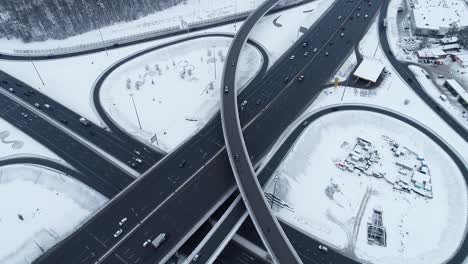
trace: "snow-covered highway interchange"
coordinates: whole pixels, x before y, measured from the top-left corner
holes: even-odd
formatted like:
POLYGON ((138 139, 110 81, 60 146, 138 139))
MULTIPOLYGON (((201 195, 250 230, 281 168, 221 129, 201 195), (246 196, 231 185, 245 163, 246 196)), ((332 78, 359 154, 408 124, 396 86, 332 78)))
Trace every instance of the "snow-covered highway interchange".
MULTIPOLYGON (((274 250, 264 232, 280 232, 298 258, 298 263, 467 263, 468 244, 466 240, 467 214, 467 106, 463 92, 468 82, 464 61, 467 50, 465 23, 461 20, 446 29, 443 22, 432 21, 430 32, 419 22, 421 12, 462 13, 468 10, 465 0, 446 0, 442 7, 425 1, 335 0, 280 1, 264 16, 246 18, 268 2, 259 0, 187 0, 138 19, 106 26, 62 39, 34 40, 0 39, 0 196, 3 201, 0 212, 0 229, 5 234, 0 241, 0 263, 283 263, 279 257, 287 250, 274 250), (261 209, 249 203, 251 189, 238 186, 231 167, 244 166, 243 161, 251 163, 266 211, 252 218, 261 209), (225 148, 225 137, 228 141, 234 134, 221 125, 220 96, 237 95, 237 121, 231 112, 222 118, 224 122, 237 122, 245 145, 245 157, 238 149, 240 142, 225 148), (266 228, 266 213, 276 219, 278 226, 266 228), (243 31, 248 32, 248 40, 243 48, 232 38, 245 38, 243 31)), ((242 168, 237 176, 247 176, 242 168)))

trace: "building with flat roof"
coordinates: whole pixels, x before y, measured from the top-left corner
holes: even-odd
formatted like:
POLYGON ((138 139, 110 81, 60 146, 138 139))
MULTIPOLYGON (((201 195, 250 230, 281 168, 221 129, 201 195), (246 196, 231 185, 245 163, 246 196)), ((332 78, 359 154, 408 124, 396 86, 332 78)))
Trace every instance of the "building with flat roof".
POLYGON ((440 48, 426 48, 418 51, 417 50, 417 54, 419 58, 428 59, 435 59, 444 58, 448 55, 440 48))
POLYGON ((468 28, 468 10, 467 3, 462 0, 418 0, 414 5, 411 18, 414 25, 416 34, 421 35, 444 36, 454 24, 460 29, 468 28))
POLYGON ((384 64, 380 61, 373 58, 366 57, 365 56, 363 60, 354 73, 354 76, 371 82, 374 83, 376 82, 382 72, 384 68, 384 64))

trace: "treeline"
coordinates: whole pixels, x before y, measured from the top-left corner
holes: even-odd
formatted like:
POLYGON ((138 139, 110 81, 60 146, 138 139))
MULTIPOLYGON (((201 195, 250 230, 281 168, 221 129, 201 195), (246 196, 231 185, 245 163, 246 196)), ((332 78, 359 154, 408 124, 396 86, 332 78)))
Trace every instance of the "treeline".
POLYGON ((0 0, 0 37, 13 38, 17 38, 26 42, 37 41, 42 41, 48 39, 62 39, 105 26, 120 22, 131 21, 147 15, 182 3, 186 3, 186 0, 0 0))

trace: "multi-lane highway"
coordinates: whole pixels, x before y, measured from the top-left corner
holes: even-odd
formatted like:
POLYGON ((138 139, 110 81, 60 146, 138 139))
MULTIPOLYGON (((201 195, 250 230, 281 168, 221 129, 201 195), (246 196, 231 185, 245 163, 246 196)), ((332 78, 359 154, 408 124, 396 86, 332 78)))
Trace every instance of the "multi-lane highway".
POLYGON ((277 0, 268 0, 258 7, 256 11, 251 14, 244 23, 236 35, 231 45, 227 55, 226 66, 223 75, 221 94, 221 117, 222 121, 224 138, 231 166, 239 189, 251 217, 259 234, 271 257, 275 263, 302 263, 299 257, 281 228, 276 218, 269 209, 262 188, 258 182, 246 148, 242 133, 242 129, 239 118, 237 102, 236 72, 241 52, 244 47, 252 29, 259 19, 279 1, 277 0))
POLYGON ((6 95, 0 92, 0 117, 13 125, 34 139, 59 156, 69 164, 78 170, 81 174, 80 180, 92 188, 109 198, 114 196, 122 190, 133 181, 133 177, 118 167, 112 162, 98 153, 88 146, 54 125, 13 100, 6 95))
POLYGON ((163 154, 156 151, 142 143, 134 139, 125 133, 113 134, 88 120, 86 125, 80 121, 81 116, 70 109, 23 82, 4 72, 0 71, 0 87, 26 104, 33 106, 38 111, 42 112, 43 114, 65 126, 81 137, 108 153, 126 165, 141 173, 145 171, 162 158, 163 154))
MULTIPOLYGON (((104 263, 111 263, 117 259, 122 259, 128 263, 164 261, 187 237, 236 189, 224 147, 223 137, 218 115, 203 129, 178 149, 163 159, 157 167, 144 175, 124 193, 115 199, 76 233, 40 258, 37 262, 42 263, 66 260, 70 263, 91 263, 102 257, 103 252, 111 252, 102 259, 104 263), (163 232, 168 235, 166 241, 157 249, 141 247, 144 241, 154 237, 163 232), (111 236, 119 228, 118 221, 125 216, 129 219, 119 238, 111 236)), ((369 6, 367 1, 357 10, 353 11, 354 18, 344 27, 340 27, 342 21, 339 16, 349 13, 359 5, 358 1, 343 1, 338 3, 310 30, 271 68, 270 73, 265 79, 257 78, 240 94, 241 101, 248 99, 251 103, 244 106, 240 116, 244 129, 247 146, 254 139, 258 148, 249 150, 255 162, 272 145, 281 132, 310 101, 317 92, 313 89, 290 87, 284 91, 284 76, 295 76, 309 58, 302 55, 306 50, 312 55, 315 47, 320 48, 320 54, 316 63, 327 71, 335 71, 339 64, 351 50, 351 46, 360 40, 370 23, 370 19, 378 9, 379 1, 374 1, 369 6), (335 33, 331 44, 324 45, 330 35, 338 30, 344 31, 343 37, 335 33), (302 41, 309 41, 309 46, 303 48, 302 41), (287 105, 291 112, 282 111, 287 105), (296 59, 290 60, 291 55, 296 54, 296 59), (268 105, 269 112, 262 111, 268 105), (326 49, 331 56, 324 55, 326 49)), ((324 80, 329 77, 329 73, 319 77, 324 80)), ((310 63, 305 71, 309 71, 310 63)))

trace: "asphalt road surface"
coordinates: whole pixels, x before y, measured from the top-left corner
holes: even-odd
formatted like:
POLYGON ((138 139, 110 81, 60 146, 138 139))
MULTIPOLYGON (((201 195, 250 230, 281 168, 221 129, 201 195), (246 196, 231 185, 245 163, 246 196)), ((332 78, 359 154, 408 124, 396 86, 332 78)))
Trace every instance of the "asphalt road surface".
POLYGON ((387 33, 386 28, 383 27, 383 21, 386 17, 388 10, 389 3, 387 2, 382 9, 379 24, 379 30, 380 42, 385 53, 386 53, 387 57, 392 65, 398 73, 406 82, 411 89, 443 120, 456 132, 466 141, 468 141, 468 132, 464 126, 459 123, 453 118, 451 114, 446 111, 444 107, 438 104, 430 95, 426 93, 425 89, 421 86, 412 72, 408 67, 410 64, 406 62, 402 62, 396 59, 390 48, 387 33))
MULTIPOLYGON (((112 249, 108 259, 103 263, 113 263, 112 260, 122 259, 128 263, 153 263, 164 259, 196 229, 199 223, 204 221, 236 188, 224 146, 221 124, 218 114, 210 123, 181 147, 164 158, 155 169, 145 174, 123 194, 119 196, 85 225, 68 238, 38 259, 36 263, 51 263, 65 260, 69 263, 92 263, 101 257, 103 253, 112 249), (153 238, 161 233, 167 233, 167 240, 157 249, 149 247, 143 248, 142 243, 147 239, 153 238), (128 221, 123 228, 123 232, 117 239, 112 236, 119 227, 117 221, 126 216, 128 221)), ((345 27, 339 28, 343 21, 338 19, 339 15, 348 13, 356 6, 357 1, 343 2, 338 3, 309 31, 270 69, 267 77, 262 71, 240 95, 240 101, 247 100, 251 103, 244 106, 240 116, 244 129, 247 146, 256 146, 248 150, 255 162, 271 147, 287 125, 308 105, 318 92, 317 89, 305 88, 307 82, 319 77, 325 80, 331 75, 330 70, 335 71, 351 50, 352 46, 362 38, 379 6, 380 1, 372 1, 374 5, 363 4, 358 17, 355 11, 353 20, 349 21, 345 27), (313 71, 313 67, 320 67, 324 72, 318 76, 307 76, 302 85, 290 85, 284 90, 284 76, 291 75, 291 81, 310 59, 302 54, 307 51, 312 55, 314 47, 322 47, 317 60, 307 65, 303 72, 313 71), (344 31, 344 37, 336 36, 332 39, 333 45, 323 46, 330 35, 338 29, 344 31), (302 47, 302 40, 310 40, 307 47, 302 47), (288 59, 293 53, 297 58, 293 60, 288 59), (325 48, 329 52, 329 56, 324 55, 325 48), (284 112, 285 107, 292 110, 284 112), (368 13, 368 18, 363 17, 368 13), (268 112, 262 110, 268 108, 268 112)))
POLYGON ((75 112, 37 90, 4 72, 0 71, 0 87, 27 104, 34 106, 36 103, 40 105, 35 108, 56 121, 61 123, 75 133, 116 158, 128 166, 141 173, 145 171, 162 158, 163 154, 156 151, 124 133, 120 133, 118 136, 96 125, 90 121, 88 125, 84 125, 80 120, 81 116, 75 112), (141 159, 141 163, 136 160, 141 159), (47 103, 50 107, 46 108, 47 103))
POLYGON ((0 92, 0 117, 19 129, 26 134, 59 156, 81 173, 79 180, 107 197, 112 197, 125 188, 134 178, 129 175, 86 145, 71 136, 21 105, 0 92))
POLYGON ((244 47, 250 33, 252 29, 258 21, 264 14, 276 4, 279 0, 270 0, 265 2, 254 11, 247 19, 237 33, 231 45, 227 55, 226 66, 223 75, 221 94, 221 115, 223 128, 223 132, 231 166, 239 189, 257 230, 275 263, 302 263, 280 226, 275 216, 273 216, 269 208, 261 187, 258 182, 246 148, 242 133, 242 129, 239 118, 237 100, 237 93, 235 87, 236 75, 236 71, 241 51, 244 47))

